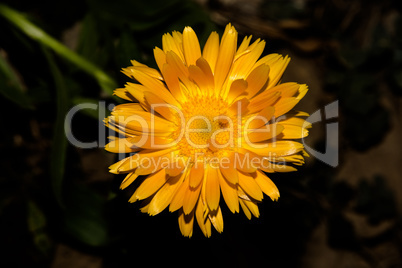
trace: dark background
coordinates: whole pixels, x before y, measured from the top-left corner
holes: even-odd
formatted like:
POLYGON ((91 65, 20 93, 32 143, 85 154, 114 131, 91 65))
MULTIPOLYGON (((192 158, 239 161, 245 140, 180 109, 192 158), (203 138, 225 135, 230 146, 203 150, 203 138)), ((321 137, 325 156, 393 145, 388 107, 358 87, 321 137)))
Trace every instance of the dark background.
MULTIPOLYGON (((402 184, 400 176, 402 172, 402 122, 402 25, 400 1, 384 0, 321 0, 265 1, 261 0, 135 1, 131 0, 99 1, 30 1, 14 0, 2 2, 24 14, 28 20, 84 58, 111 77, 113 83, 105 84, 96 79, 96 70, 84 70, 62 53, 56 53, 46 41, 33 39, 0 12, 0 91, 1 115, 0 150, 1 154, 0 191, 0 267, 131 267, 156 264, 185 266, 202 265, 278 267, 402 267, 402 184), (67 143, 64 135, 63 122, 67 110, 77 103, 104 101, 108 104, 120 102, 108 94, 114 84, 121 88, 129 79, 119 71, 134 59, 156 68, 152 49, 161 45, 161 34, 175 30, 181 31, 188 25, 193 27, 203 45, 210 32, 216 30, 221 34, 228 21, 235 25, 240 37, 252 34, 254 38, 263 38, 268 42, 264 54, 276 52, 290 55, 292 60, 282 80, 309 84, 310 91, 296 108, 311 113, 339 99, 340 117, 314 125, 305 143, 321 152, 325 151, 325 123, 339 122, 339 165, 335 169, 311 157, 296 173, 270 175, 282 194, 279 202, 273 202, 267 198, 259 205, 261 216, 250 221, 241 213, 234 215, 222 204, 225 228, 222 235, 214 231, 211 238, 205 239, 195 223, 193 238, 181 237, 177 222, 177 214, 165 211, 157 216, 151 217, 139 211, 139 204, 127 202, 134 189, 118 190, 122 177, 109 174, 107 167, 116 160, 116 156, 101 149, 79 149, 67 143)), ((73 134, 81 141, 97 141, 99 120, 97 111, 85 110, 75 115, 72 127, 73 134)))

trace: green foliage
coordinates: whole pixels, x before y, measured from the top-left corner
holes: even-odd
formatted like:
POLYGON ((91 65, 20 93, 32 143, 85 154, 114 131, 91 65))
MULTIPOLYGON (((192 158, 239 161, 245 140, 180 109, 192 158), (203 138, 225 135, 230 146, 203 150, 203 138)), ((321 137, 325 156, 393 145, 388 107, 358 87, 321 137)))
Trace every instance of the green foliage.
POLYGON ((54 79, 54 86, 56 90, 56 119, 54 125, 53 144, 51 154, 50 172, 52 179, 52 185, 55 197, 61 206, 62 203, 62 191, 65 168, 65 164, 67 144, 67 140, 65 136, 64 125, 64 119, 71 104, 67 89, 62 75, 52 56, 52 54, 45 47, 43 50, 49 65, 50 70, 54 79))
POLYGON ((32 235, 35 246, 42 254, 46 256, 50 254, 52 244, 49 236, 46 231, 47 225, 47 220, 45 214, 37 204, 31 200, 27 200, 27 222, 29 231, 32 235))
MULTIPOLYGON (((35 9, 28 5, 23 8, 12 8, 4 4, 0 4, 0 27, 2 31, 0 42, 0 93, 7 103, 6 108, 15 105, 19 108, 13 114, 13 120, 33 121, 41 127, 31 132, 38 137, 44 134, 41 156, 48 160, 41 164, 45 170, 41 171, 47 177, 38 186, 29 180, 8 196, 18 195, 27 196, 28 202, 27 214, 28 228, 36 248, 47 255, 52 245, 46 232, 49 222, 44 211, 35 203, 35 199, 46 204, 56 204, 46 208, 57 215, 56 211, 60 210, 61 217, 54 219, 64 235, 91 247, 103 247, 109 243, 109 224, 103 213, 107 197, 115 195, 109 188, 102 195, 90 187, 82 185, 87 176, 80 171, 78 160, 75 156, 77 149, 69 145, 65 135, 64 120, 67 113, 73 105, 84 103, 98 104, 99 100, 115 103, 121 101, 111 97, 113 90, 119 86, 123 86, 126 80, 120 72, 120 68, 128 66, 133 59, 155 67, 153 56, 153 48, 161 45, 162 34, 174 30, 181 31, 187 25, 193 26, 203 43, 215 27, 204 10, 192 1, 181 0, 167 1, 162 0, 150 1, 98 1, 88 0, 85 5, 72 2, 62 4, 69 10, 75 9, 70 5, 75 5, 81 9, 77 14, 62 22, 58 21, 57 14, 50 15, 45 5, 38 5, 35 9), (49 190, 49 195, 32 191, 39 186, 49 190), (61 36, 68 32, 73 32, 72 39, 67 40, 61 36), (72 183, 78 176, 80 183, 72 183), (67 47, 67 43, 74 48, 67 47), (44 131, 43 126, 48 126, 44 131)), ((78 138, 94 140, 98 139, 98 124, 103 125, 97 110, 83 109, 76 117, 71 128, 78 138)), ((0 204, 0 212, 8 209, 5 201, 0 204)), ((18 137, 22 135, 16 130, 11 134, 18 137)), ((22 136, 23 143, 30 138, 22 136)), ((38 180, 33 170, 32 177, 38 180)), ((11 176, 4 181, 12 180, 11 176)), ((106 141, 99 141, 100 145, 106 141)))
POLYGON ((108 228, 107 221, 104 215, 105 200, 101 196, 84 186, 73 185, 68 199, 66 203, 66 207, 64 211, 64 219, 63 228, 67 235, 71 236, 75 239, 84 244, 95 247, 105 246, 108 241, 108 228))
POLYGON ((25 94, 24 90, 24 86, 18 77, 18 75, 10 64, 3 55, 0 54, 0 92, 3 96, 12 101, 18 105, 22 108, 27 109, 32 109, 33 107, 29 97, 25 94))

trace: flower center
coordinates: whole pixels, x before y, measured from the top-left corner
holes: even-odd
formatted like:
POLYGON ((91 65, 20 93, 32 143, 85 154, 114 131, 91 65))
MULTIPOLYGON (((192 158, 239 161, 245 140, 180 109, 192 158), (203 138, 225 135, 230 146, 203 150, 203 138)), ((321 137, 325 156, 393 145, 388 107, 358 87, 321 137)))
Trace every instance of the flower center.
POLYGON ((178 140, 178 147, 182 156, 189 157, 194 160, 198 160, 203 159, 205 162, 214 157, 220 158, 226 156, 228 152, 233 150, 236 144, 237 134, 237 124, 236 117, 228 114, 227 112, 229 104, 221 98, 215 97, 203 97, 194 97, 190 99, 182 105, 183 117, 173 138, 178 140))

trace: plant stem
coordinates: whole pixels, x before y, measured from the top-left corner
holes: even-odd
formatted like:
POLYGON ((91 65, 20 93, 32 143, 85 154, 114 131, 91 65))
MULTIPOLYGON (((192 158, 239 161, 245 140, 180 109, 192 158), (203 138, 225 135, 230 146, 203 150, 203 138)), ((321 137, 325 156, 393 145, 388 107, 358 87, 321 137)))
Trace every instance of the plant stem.
POLYGON ((32 39, 51 49, 60 56, 95 78, 105 93, 109 95, 113 95, 113 90, 117 87, 117 83, 102 70, 78 54, 71 50, 38 27, 32 23, 22 14, 6 5, 0 4, 0 15, 4 17, 32 39))

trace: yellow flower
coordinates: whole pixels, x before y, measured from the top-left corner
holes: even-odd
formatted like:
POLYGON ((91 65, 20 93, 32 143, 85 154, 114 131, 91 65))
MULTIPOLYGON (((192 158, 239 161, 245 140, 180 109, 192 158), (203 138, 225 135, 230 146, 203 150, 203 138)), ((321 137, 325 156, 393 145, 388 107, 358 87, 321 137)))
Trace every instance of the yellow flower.
POLYGON ((194 217, 206 237, 211 236, 211 224, 219 232, 223 232, 223 220, 220 204, 221 194, 231 213, 239 212, 239 206, 248 218, 260 216, 257 203, 263 200, 263 192, 273 200, 279 199, 279 191, 265 173, 296 171, 293 165, 303 165, 306 154, 302 144, 292 140, 307 137, 310 124, 302 118, 307 113, 290 111, 308 91, 307 86, 294 83, 278 83, 291 58, 273 54, 260 58, 266 43, 259 39, 250 44, 251 36, 245 38, 237 48, 238 34, 234 27, 228 24, 221 39, 216 32, 212 32, 202 50, 193 28, 186 27, 182 33, 176 31, 162 36, 162 49, 155 47, 154 54, 159 71, 133 60, 131 66, 122 71, 137 82, 115 90, 116 95, 131 102, 116 106, 111 115, 105 121, 106 125, 124 137, 113 137, 106 150, 117 153, 130 153, 130 156, 110 166, 110 173, 127 174, 121 185, 122 190, 136 180, 141 182, 129 201, 144 200, 141 211, 154 216, 168 207, 171 212, 178 210, 180 231, 185 236, 192 237, 194 217))

